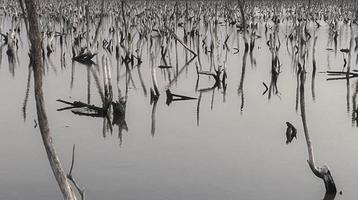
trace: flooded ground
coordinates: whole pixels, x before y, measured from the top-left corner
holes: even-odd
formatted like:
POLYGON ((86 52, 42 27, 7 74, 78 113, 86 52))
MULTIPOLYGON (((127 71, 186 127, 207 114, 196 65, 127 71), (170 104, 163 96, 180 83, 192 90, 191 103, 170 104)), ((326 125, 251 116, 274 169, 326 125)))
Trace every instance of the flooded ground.
MULTIPOLYGON (((177 43, 178 60, 175 55, 175 43, 170 44, 167 59, 169 69, 155 68, 160 94, 158 101, 151 102, 150 91, 152 86, 151 67, 163 65, 160 56, 151 57, 148 44, 144 44, 141 64, 127 67, 114 55, 102 50, 93 60, 95 64, 85 65, 71 60, 71 38, 67 37, 62 46, 57 36, 54 52, 45 58, 44 94, 47 112, 55 146, 65 171, 71 167, 72 145, 76 145, 74 173, 76 178, 85 189, 88 199, 164 200, 185 199, 205 200, 212 199, 243 199, 247 200, 266 199, 323 199, 326 191, 322 180, 314 176, 307 163, 308 158, 298 90, 302 92, 297 71, 293 65, 290 45, 286 43, 289 25, 281 24, 279 34, 281 45, 278 54, 281 66, 276 85, 272 78, 271 64, 272 58, 265 35, 265 23, 258 23, 256 44, 251 54, 244 55, 244 46, 241 34, 232 34, 227 41, 227 48, 220 44, 213 61, 200 44, 198 57, 191 59, 192 55, 177 43), (76 115, 71 110, 57 111, 67 105, 56 100, 79 101, 101 106, 101 97, 96 80, 97 75, 99 86, 103 84, 103 71, 101 58, 106 54, 110 59, 114 100, 118 100, 119 93, 127 98, 124 120, 114 124, 111 131, 105 118, 76 115), (209 72, 210 66, 219 67, 225 68, 227 75, 226 86, 210 88, 215 84, 215 78, 197 74, 197 67, 209 72), (286 121, 297 127, 297 139, 286 145, 286 121), (173 93, 195 98, 191 100, 168 102, 166 92, 167 88, 173 93), (265 84, 270 88, 271 82, 278 90, 266 91, 265 84), (237 37, 239 37, 239 50, 237 53, 237 37)), ((339 192, 334 199, 355 199, 358 185, 358 162, 355 158, 358 153, 358 136, 355 115, 358 87, 358 78, 328 81, 327 71, 343 71, 349 56, 339 50, 349 48, 349 42, 355 35, 357 27, 341 23, 336 52, 329 40, 329 26, 321 21, 322 27, 310 29, 312 36, 317 36, 316 53, 316 73, 313 72, 312 60, 313 38, 308 46, 309 52, 306 65, 305 81, 303 85, 307 126, 310 134, 317 165, 328 164, 339 192)), ((60 199, 61 195, 49 165, 38 128, 32 72, 29 64, 27 35, 24 30, 20 35, 19 48, 14 66, 9 62, 6 52, 7 47, 3 46, 1 54, 0 83, 1 102, 0 107, 0 159, 0 199, 60 199)), ((223 42, 227 33, 234 32, 233 28, 218 25, 219 41, 223 42)), ((350 69, 357 69, 357 52, 352 50, 350 69)), ((100 41, 104 40, 111 20, 106 19, 100 41)), ((11 28, 11 20, 7 17, 3 21, 3 31, 11 28)), ((190 49, 197 49, 196 41, 187 41, 190 49)), ((26 29, 22 21, 21 29, 26 29)))

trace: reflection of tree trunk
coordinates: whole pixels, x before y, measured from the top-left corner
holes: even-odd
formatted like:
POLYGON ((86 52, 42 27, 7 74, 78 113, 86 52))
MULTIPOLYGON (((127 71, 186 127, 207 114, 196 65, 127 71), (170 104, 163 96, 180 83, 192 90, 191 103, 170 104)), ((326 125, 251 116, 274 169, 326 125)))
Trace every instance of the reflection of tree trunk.
POLYGON ((317 37, 315 37, 314 40, 313 44, 312 61, 312 68, 313 66, 312 72, 311 89, 312 94, 312 98, 315 102, 315 96, 316 98, 315 91, 315 82, 316 70, 316 66, 315 53, 316 47, 317 37))
POLYGON ((199 95, 197 105, 197 111, 196 109, 197 115, 197 126, 199 126, 200 122, 200 107, 202 96, 202 92, 200 92, 199 95))
POLYGON ((32 71, 32 67, 31 63, 28 67, 29 72, 28 70, 27 84, 26 89, 25 96, 22 109, 23 113, 24 122, 25 120, 26 122, 26 118, 27 112, 26 112, 28 100, 30 88, 31 80, 32 71))
POLYGON ((298 112, 299 100, 299 96, 300 90, 299 92, 300 86, 300 72, 301 74, 300 68, 299 70, 296 76, 297 76, 296 79, 296 90, 295 105, 295 111, 298 112))
POLYGON ((305 72, 301 71, 299 75, 300 77, 300 104, 301 114, 304 131, 305 136, 308 150, 308 163, 313 173, 324 181, 326 189, 327 194, 335 194, 336 192, 336 187, 333 179, 327 166, 319 167, 315 166, 314 153, 312 143, 309 135, 307 123, 306 119, 305 104, 304 90, 305 78, 305 72))
POLYGON ((156 124, 156 112, 157 104, 158 100, 155 100, 152 107, 151 118, 151 134, 153 138, 155 134, 156 124))
POLYGON ((351 63, 351 50, 353 47, 352 48, 353 40, 352 36, 351 36, 349 48, 348 58, 347 69, 347 73, 346 78, 347 76, 346 85, 346 91, 347 91, 346 95, 347 113, 349 113, 350 109, 350 79, 348 73, 350 73, 351 63))
POLYGON ((155 99, 156 98, 158 98, 160 94, 159 92, 157 79, 156 72, 154 65, 154 54, 153 56, 151 52, 151 72, 152 82, 155 94, 154 92, 155 99))
POLYGON ((52 170, 57 181, 64 198, 71 200, 76 199, 76 197, 73 190, 72 190, 58 157, 54 146, 52 140, 48 123, 48 121, 44 105, 44 99, 42 87, 43 61, 42 63, 42 41, 41 34, 39 29, 38 16, 36 10, 35 2, 31 0, 25 0, 28 18, 30 26, 29 29, 30 33, 31 51, 34 73, 35 91, 35 96, 38 119, 41 134, 42 138, 52 170))
POLYGON ((246 67, 247 53, 249 52, 245 51, 243 56, 242 67, 241 77, 239 87, 238 89, 238 93, 241 97, 241 111, 243 111, 244 105, 244 83, 246 67))
POLYGON ((353 126, 357 126, 358 128, 358 117, 357 119, 358 114, 357 109, 358 111, 357 105, 358 89, 358 81, 356 81, 355 86, 354 92, 352 98, 352 122, 353 126))
POLYGON ((175 83, 180 76, 183 72, 190 64, 196 57, 191 58, 189 61, 188 60, 185 64, 178 72, 169 83, 165 88, 165 89, 169 89, 173 83, 175 83))
POLYGON ((244 8, 245 4, 244 6, 244 1, 241 2, 241 0, 238 0, 239 9, 241 14, 242 21, 243 31, 243 37, 245 45, 245 51, 249 50, 248 49, 248 44, 246 36, 247 26, 245 17, 244 8))
POLYGON ((74 82, 75 68, 75 62, 73 61, 72 60, 71 73, 70 88, 72 91, 74 82))
POLYGON ((91 67, 87 67, 87 103, 90 104, 91 102, 91 81, 90 70, 89 68, 91 67))
POLYGON ((144 81, 142 75, 141 70, 141 66, 142 65, 138 64, 137 69, 139 80, 140 80, 141 86, 143 90, 144 95, 147 96, 147 89, 144 81))

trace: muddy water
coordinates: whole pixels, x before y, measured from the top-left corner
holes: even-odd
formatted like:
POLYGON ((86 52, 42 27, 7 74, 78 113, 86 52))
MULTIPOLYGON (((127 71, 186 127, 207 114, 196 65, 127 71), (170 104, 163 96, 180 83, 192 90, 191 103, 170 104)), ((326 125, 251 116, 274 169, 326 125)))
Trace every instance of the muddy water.
MULTIPOLYGON (((322 199, 325 191, 323 182, 312 174, 306 161, 308 158, 299 107, 296 111, 297 76, 286 47, 286 25, 281 26, 280 37, 282 44, 278 54, 282 65, 277 84, 279 93, 269 96, 268 92, 263 95, 265 89, 263 82, 269 86, 271 78, 271 55, 264 36, 264 25, 260 24, 258 34, 261 38, 257 39, 253 54, 256 65, 248 57, 243 78, 243 43, 240 35, 240 51, 235 55, 236 33, 228 39, 229 52, 225 63, 225 51, 213 62, 225 65, 228 76, 226 93, 222 88, 200 93, 196 88, 197 80, 196 68, 197 58, 185 65, 191 57, 178 43, 178 65, 176 61, 174 44, 170 50, 172 70, 156 70, 161 96, 155 105, 150 104, 149 90, 152 86, 150 57, 147 48, 143 49, 143 62, 139 68, 135 66, 130 74, 133 80, 128 85, 128 94, 125 119, 128 129, 120 131, 118 126, 113 126, 113 132, 103 130, 104 119, 74 115, 71 111, 55 111, 65 106, 55 100, 80 101, 101 106, 101 101, 92 71, 97 70, 97 66, 90 67, 71 61, 70 39, 62 51, 57 38, 54 53, 47 58, 44 85, 47 112, 54 141, 63 166, 68 171, 71 163, 72 145, 76 143, 76 158, 74 176, 86 190, 89 199, 165 200, 170 199, 244 199, 248 200, 265 199, 322 199), (176 65, 180 74, 169 87, 173 93, 200 98, 200 100, 178 101, 166 104, 165 89, 176 74, 176 65), (288 146, 285 142, 286 120, 290 122, 298 129, 298 139, 288 146), (244 77, 242 93, 238 93, 238 86, 244 77), (65 61, 61 65, 60 56, 65 52, 65 61), (140 81, 140 72, 143 80, 143 86, 140 81)), ((61 195, 49 165, 36 122, 36 111, 33 88, 33 78, 28 69, 28 46, 25 32, 21 32, 17 61, 13 69, 9 64, 6 53, 7 46, 3 46, 0 73, 0 91, 1 95, 0 114, 0 159, 0 199, 61 199, 61 195), (24 110, 28 77, 31 77, 27 104, 24 110)), ((327 81, 327 70, 341 71, 344 65, 343 56, 339 49, 349 47, 350 28, 342 26, 337 53, 325 49, 334 47, 328 43, 328 26, 324 25, 314 33, 318 37, 316 51, 317 73, 315 77, 314 99, 312 93, 312 57, 308 57, 305 91, 307 121, 318 166, 328 163, 339 191, 343 190, 343 196, 337 194, 336 199, 354 199, 358 185, 358 163, 355 158, 358 152, 358 140, 357 129, 352 121, 352 112, 357 80, 327 81)), ((125 65, 118 64, 113 53, 112 58, 112 82, 117 100, 119 87, 122 95, 126 89, 126 76, 125 65), (117 83, 117 70, 119 70, 119 82, 117 83)), ((209 88, 214 84, 214 79, 200 75, 198 89, 209 88)), ((201 48, 200 59, 204 71, 210 69, 210 60, 201 48)), ((352 51, 351 69, 356 69, 356 52, 352 51)), ((227 30, 223 25, 218 31, 222 42, 227 30)), ((93 61, 100 64, 102 55, 106 53, 102 50, 93 61)), ((161 64, 159 55, 154 62, 155 67, 161 64)), ((100 65, 99 82, 103 83, 100 65)))

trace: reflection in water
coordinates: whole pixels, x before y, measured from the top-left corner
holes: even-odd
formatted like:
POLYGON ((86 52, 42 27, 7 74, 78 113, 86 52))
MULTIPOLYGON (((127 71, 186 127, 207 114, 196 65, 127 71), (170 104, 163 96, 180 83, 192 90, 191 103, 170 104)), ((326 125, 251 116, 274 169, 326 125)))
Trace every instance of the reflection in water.
POLYGON ((277 54, 278 52, 274 53, 273 54, 271 68, 271 79, 270 84, 268 90, 268 99, 271 99, 272 95, 272 94, 276 95, 280 97, 279 95, 280 93, 277 86, 278 77, 280 73, 280 71, 281 65, 279 60, 277 54), (275 53, 276 55, 274 55, 275 53))
POLYGON ((180 76, 184 71, 185 70, 187 69, 190 64, 194 61, 196 57, 192 57, 191 59, 187 61, 184 65, 178 72, 170 82, 169 80, 169 84, 164 88, 168 89, 172 86, 173 82, 174 84, 180 76))
POLYGON ((74 81, 75 77, 74 79, 75 75, 75 70, 76 68, 75 64, 77 64, 73 61, 70 63, 72 63, 71 66, 71 73, 70 88, 72 91, 73 87, 74 81))
POLYGON ((280 93, 277 86, 278 77, 281 72, 281 64, 278 55, 280 48, 281 44, 280 39, 278 34, 279 32, 279 25, 276 19, 275 22, 273 30, 273 33, 269 35, 269 40, 266 42, 271 53, 271 79, 270 84, 268 90, 268 99, 271 99, 272 95, 273 94, 278 96, 279 97, 280 93))
MULTIPOLYGON (((97 72, 93 68, 92 66, 88 66, 87 69, 88 73, 91 72, 94 78, 96 86, 98 89, 99 96, 101 97, 102 102, 102 106, 93 105, 79 101, 69 102, 64 100, 58 99, 58 101, 69 106, 58 109, 58 111, 70 110, 76 115, 92 117, 103 118, 103 128, 102 126, 103 137, 106 137, 108 132, 112 134, 113 130, 113 125, 118 126, 118 137, 120 140, 120 146, 122 143, 122 134, 123 130, 128 131, 128 127, 125 120, 126 104, 127 94, 128 90, 127 87, 129 79, 126 78, 126 95, 122 98, 121 93, 119 86, 117 85, 118 89, 118 93, 119 97, 117 102, 113 100, 113 94, 111 80, 111 66, 108 57, 102 56, 103 90, 102 89, 97 72)), ((126 67, 126 74, 129 73, 128 67, 126 67)), ((87 88, 90 88, 90 82, 87 82, 88 85, 87 88)), ((90 98, 90 94, 88 94, 88 103, 90 98)))
MULTIPOLYGON (((230 92, 236 92, 235 88, 229 86, 239 82, 237 90, 240 101, 241 114, 245 110, 249 115, 267 107, 274 110, 270 114, 283 111, 283 108, 267 104, 267 99, 278 97, 283 106, 290 97, 289 84, 296 82, 296 112, 300 109, 309 156, 309 164, 314 174, 325 181, 327 192, 324 199, 334 199, 336 190, 328 167, 315 167, 313 149, 306 120, 305 87, 306 66, 309 60, 308 49, 312 50, 311 94, 314 101, 321 105, 316 99, 316 92, 321 92, 319 69, 327 63, 329 80, 345 80, 346 99, 347 111, 351 113, 352 123, 358 127, 358 109, 357 104, 358 82, 353 81, 358 75, 351 65, 351 57, 357 53, 352 51, 352 34, 349 48, 339 50, 343 44, 340 25, 335 21, 323 28, 313 27, 309 24, 312 20, 302 19, 301 10, 280 22, 278 8, 266 16, 257 17, 252 7, 240 5, 240 12, 251 12, 246 18, 237 16, 235 8, 223 8, 225 12, 219 11, 221 4, 216 4, 215 11, 202 6, 197 14, 194 7, 182 12, 178 3, 166 7, 162 14, 153 12, 163 4, 144 9, 129 5, 130 2, 122 1, 118 6, 119 16, 114 16, 112 12, 106 18, 99 14, 100 7, 94 12, 88 4, 77 10, 75 23, 67 28, 66 18, 53 24, 51 19, 42 19, 51 24, 44 33, 44 45, 47 55, 42 55, 43 63, 47 68, 46 75, 52 84, 53 76, 64 78, 70 85, 70 92, 82 99, 70 100, 57 100, 65 105, 57 111, 69 110, 76 115, 70 115, 71 119, 94 117, 102 122, 102 129, 95 132, 102 132, 104 138, 118 131, 119 144, 123 143, 123 131, 128 132, 128 125, 133 132, 139 130, 132 123, 138 119, 130 119, 137 113, 145 113, 145 108, 149 108, 143 124, 150 121, 150 132, 152 136, 161 134, 157 126, 173 125, 164 120, 170 113, 159 115, 166 108, 165 103, 181 110, 185 110, 185 103, 172 103, 187 100, 196 101, 196 125, 213 127, 203 114, 203 109, 209 110, 212 116, 221 119, 228 115, 234 120, 233 124, 225 124, 228 131, 231 127, 247 129, 247 119, 254 121, 261 117, 248 118, 227 107, 232 107, 230 92), (270 76, 264 85, 266 97, 256 96, 255 84, 269 73, 255 73, 260 70, 267 70, 267 65, 270 61, 270 76), (335 46, 326 53, 328 61, 324 63, 320 58, 322 51, 320 33, 329 28, 328 47, 335 46), (242 57, 233 56, 239 52, 239 42, 243 39, 245 45, 242 57), (266 41, 258 35, 264 24, 266 41), (337 68, 335 60, 346 62, 343 67, 339 64, 339 70, 330 68, 337 68), (286 40, 286 50, 280 49, 281 41, 286 40), (150 103, 142 101, 141 97, 148 98, 150 88, 150 103), (237 67, 236 58, 242 62, 241 69, 237 67), (112 73, 116 74, 116 79, 112 88, 112 73), (248 55, 252 68, 246 68, 248 55), (56 37, 60 39, 60 48, 58 52, 56 37), (222 20, 222 15, 231 19, 228 21, 222 20), (227 79, 227 72, 231 75, 240 74, 227 79), (286 27, 286 32, 281 30, 283 22, 286 27), (72 47, 72 55, 65 52, 72 47), (71 67, 66 70, 66 59, 71 67), (60 23, 61 28, 60 32, 55 31, 60 23), (315 32, 314 37, 310 36, 312 28, 315 32), (336 57, 329 57, 332 52, 336 53, 336 57), (352 81, 356 87, 351 91, 352 81), (217 103, 222 94, 222 103, 217 103), (67 47, 67 40, 72 42, 67 47), (171 13, 170 17, 163 13, 171 13), (206 17, 200 17, 203 12, 206 17), (187 96, 181 94, 192 94, 187 96)), ((24 121, 27 115, 27 107, 33 67, 29 67, 27 76, 26 89, 22 108, 24 121)), ((17 47, 8 52, 10 76, 15 76, 15 66, 21 66, 16 59, 17 47)), ((52 144, 47 144, 50 165, 60 163, 52 144)), ((296 137, 297 130, 291 123, 287 122, 287 144, 296 137)), ((194 120, 187 122, 194 125, 190 131, 200 131, 201 127, 196 129, 194 120)), ((181 111, 177 117, 180 119, 188 117, 181 111)), ((73 180, 72 174, 73 160, 68 179, 73 180)), ((218 140, 225 141, 231 136, 228 134, 218 140)), ((51 139, 50 135, 44 135, 43 140, 51 139)), ((59 98, 65 99, 64 93, 60 93, 59 98)), ((84 124, 83 127, 92 127, 92 124, 84 124)), ((22 38, 15 31, 15 38, 22 38)), ((37 101, 43 101, 36 93, 37 101)), ((0 48, 0 57, 3 46, 10 47, 4 44, 0 48)), ((38 107, 38 113, 45 107, 38 107)), ((237 103, 237 96, 233 94, 235 101, 237 103)), ((83 190, 75 184, 78 191, 83 190)), ((250 143, 242 148, 250 147, 250 143)), ((15 28, 9 31, 9 36, 15 28)), ((207 140, 201 140, 201 145, 207 140)))
POLYGON ((31 62, 28 67, 28 73, 26 89, 25 94, 24 100, 22 108, 23 113, 23 117, 24 121, 26 121, 27 111, 27 105, 29 96, 31 80, 33 68, 31 64, 31 62))
POLYGON ((240 109, 242 113, 243 111, 245 102, 244 91, 244 84, 246 68, 247 53, 249 52, 245 51, 243 56, 242 63, 242 68, 240 81, 238 90, 238 94, 241 98, 241 104, 240 109))
POLYGON ((316 45, 318 37, 314 37, 313 47, 312 56, 312 71, 311 84, 311 88, 312 98, 314 102, 316 99, 315 86, 316 72, 317 68, 316 63, 316 45))
POLYGON ((199 95, 197 103, 197 107, 196 111, 197 117, 196 116, 197 122, 197 126, 201 125, 200 124, 200 106, 202 98, 202 92, 200 92, 199 95))
POLYGON ((136 66, 138 74, 138 75, 141 85, 141 86, 143 90, 144 95, 147 96, 147 89, 144 81, 143 78, 141 70, 141 66, 139 63, 137 67, 136 66))
POLYGON ((166 91, 167 100, 166 98, 166 104, 169 105, 173 102, 176 101, 182 101, 193 100, 197 98, 182 95, 174 94, 168 89, 166 91))
POLYGON ((352 122, 353 126, 354 126, 358 127, 358 109, 357 105, 358 89, 358 80, 356 80, 354 92, 352 96, 352 115, 351 113, 352 118, 352 122))
POLYGON ((156 113, 158 100, 154 100, 153 105, 152 103, 151 119, 151 134, 153 138, 155 134, 156 124, 156 113))
POLYGON ((127 133, 128 132, 128 128, 127 123, 125 118, 126 114, 126 99, 125 97, 121 97, 118 101, 114 102, 112 102, 113 110, 113 116, 112 125, 117 125, 118 127, 118 136, 120 140, 120 144, 122 144, 122 133, 124 129, 127 133))
POLYGON ((90 104, 91 102, 91 79, 90 66, 88 66, 86 72, 87 70, 87 104, 90 104))
POLYGON ((352 98, 351 95, 351 79, 354 79, 358 77, 358 71, 354 69, 352 70, 351 62, 352 58, 352 53, 357 53, 352 51, 353 47, 353 42, 354 38, 353 37, 352 30, 350 30, 351 36, 349 43, 349 48, 345 49, 341 49, 340 52, 342 53, 344 64, 342 68, 342 71, 333 71, 331 70, 327 71, 327 75, 330 76, 326 79, 329 81, 345 80, 346 84, 345 83, 346 89, 346 112, 349 113, 351 112, 351 116, 352 124, 353 126, 357 126, 357 105, 356 101, 357 95, 357 86, 355 83, 355 88, 353 92, 352 93, 352 98), (346 56, 347 54, 347 58, 346 60, 346 56))

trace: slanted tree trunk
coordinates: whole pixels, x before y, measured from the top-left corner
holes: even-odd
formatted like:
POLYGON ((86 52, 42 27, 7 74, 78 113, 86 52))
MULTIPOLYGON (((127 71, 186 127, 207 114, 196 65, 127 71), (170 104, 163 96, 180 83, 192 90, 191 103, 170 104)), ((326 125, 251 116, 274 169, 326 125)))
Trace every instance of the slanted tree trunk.
POLYGON ((337 192, 335 183, 328 167, 328 166, 325 165, 321 167, 317 167, 315 163, 313 147, 308 130, 307 121, 306 122, 305 101, 304 88, 305 80, 305 72, 303 71, 299 74, 300 78, 300 103, 301 115, 303 126, 306 141, 308 152, 308 157, 309 157, 308 161, 307 161, 312 171, 317 177, 322 179, 325 185, 327 195, 328 194, 336 194, 336 191, 337 192))
POLYGON ((26 7, 28 19, 28 23, 32 26, 29 26, 29 37, 31 44, 30 53, 31 51, 31 60, 33 68, 34 74, 34 82, 36 106, 39 125, 40 130, 45 149, 54 175, 65 200, 76 200, 76 196, 69 183, 56 152, 50 132, 47 115, 45 110, 44 101, 43 91, 42 86, 43 62, 42 57, 42 37, 39 28, 38 15, 36 10, 36 6, 34 0, 25 0, 26 7))

